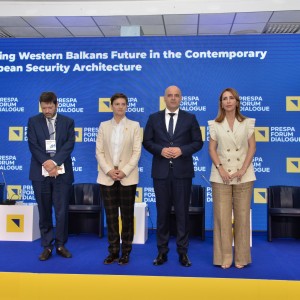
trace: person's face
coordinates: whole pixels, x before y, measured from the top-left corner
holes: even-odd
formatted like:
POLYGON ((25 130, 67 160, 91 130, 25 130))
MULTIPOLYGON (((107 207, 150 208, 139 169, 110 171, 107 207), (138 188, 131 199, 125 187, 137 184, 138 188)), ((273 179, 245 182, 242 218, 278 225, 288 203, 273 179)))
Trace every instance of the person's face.
POLYGON ((47 102, 41 102, 40 105, 43 115, 47 118, 53 118, 55 115, 57 111, 58 103, 54 104, 53 102, 45 103, 47 102))
POLYGON ((225 91, 222 96, 222 104, 221 102, 222 107, 225 111, 226 112, 235 112, 236 108, 238 104, 238 102, 235 98, 231 92, 227 91, 225 91))
POLYGON ((112 105, 111 105, 113 113, 115 117, 124 117, 127 109, 127 104, 125 99, 123 98, 118 98, 114 100, 112 105))
POLYGON ((167 89, 164 96, 164 100, 167 108, 172 112, 173 112, 179 108, 182 97, 180 89, 174 86, 172 86, 168 88, 167 89))

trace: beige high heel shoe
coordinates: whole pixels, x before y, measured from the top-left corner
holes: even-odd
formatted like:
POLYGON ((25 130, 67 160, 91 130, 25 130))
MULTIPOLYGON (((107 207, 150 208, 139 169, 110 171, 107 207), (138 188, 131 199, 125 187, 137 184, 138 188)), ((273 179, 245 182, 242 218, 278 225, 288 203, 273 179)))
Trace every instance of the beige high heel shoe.
POLYGON ((239 269, 241 269, 245 267, 244 265, 236 264, 235 263, 235 267, 239 269))
POLYGON ((230 268, 230 265, 221 265, 222 270, 223 269, 227 269, 230 268))

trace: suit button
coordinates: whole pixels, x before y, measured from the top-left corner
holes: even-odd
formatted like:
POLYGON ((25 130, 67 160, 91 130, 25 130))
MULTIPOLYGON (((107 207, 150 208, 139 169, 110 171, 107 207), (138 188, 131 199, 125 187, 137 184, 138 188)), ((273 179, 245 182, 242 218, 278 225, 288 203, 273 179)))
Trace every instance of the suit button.
POLYGON ((239 151, 238 147, 236 150, 237 151, 239 151))
POLYGON ((231 172, 231 169, 228 169, 228 172, 231 172))
POLYGON ((230 149, 227 149, 227 152, 230 152, 230 149))
POLYGON ((239 157, 238 159, 237 157, 237 161, 240 161, 239 157))
POLYGON ((230 162, 230 159, 226 160, 229 162, 230 162))
POLYGON ((173 142, 170 142, 170 145, 173 145, 173 142))

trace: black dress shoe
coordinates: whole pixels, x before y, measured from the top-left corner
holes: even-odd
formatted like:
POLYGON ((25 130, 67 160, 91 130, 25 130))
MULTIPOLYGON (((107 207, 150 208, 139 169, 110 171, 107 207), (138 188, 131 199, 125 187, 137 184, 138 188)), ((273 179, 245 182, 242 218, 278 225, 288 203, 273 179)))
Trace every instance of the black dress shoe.
POLYGON ((41 261, 45 261, 47 260, 51 257, 52 253, 52 250, 48 248, 45 248, 39 257, 40 262, 41 261))
POLYGON ((153 265, 157 266, 160 265, 164 264, 168 259, 167 254, 165 254, 159 253, 155 260, 153 261, 153 265))
POLYGON ((192 264, 187 255, 188 254, 179 254, 179 262, 180 262, 182 266, 186 267, 190 267, 192 264))
POLYGON ((61 246, 56 249, 56 253, 65 258, 71 258, 72 256, 72 254, 63 246, 61 246))
POLYGON ((129 254, 125 253, 127 254, 122 254, 121 258, 119 260, 118 264, 121 265, 125 265, 129 263, 129 254))
POLYGON ((119 257, 119 255, 117 254, 110 254, 104 259, 103 263, 106 264, 111 264, 117 261, 118 261, 119 257))

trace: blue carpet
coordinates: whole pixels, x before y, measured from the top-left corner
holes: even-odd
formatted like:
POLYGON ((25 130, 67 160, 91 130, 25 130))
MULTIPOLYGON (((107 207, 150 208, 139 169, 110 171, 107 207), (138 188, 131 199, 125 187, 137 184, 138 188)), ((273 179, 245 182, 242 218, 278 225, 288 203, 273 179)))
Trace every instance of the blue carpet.
POLYGON ((127 266, 111 265, 104 265, 103 260, 107 254, 107 236, 101 239, 94 235, 70 235, 67 247, 73 254, 73 259, 65 259, 55 254, 47 261, 39 262, 38 256, 42 250, 39 240, 32 242, 0 242, 0 272, 52 273, 75 274, 99 274, 122 275, 163 276, 190 277, 225 278, 264 279, 285 280, 300 280, 300 241, 295 239, 275 239, 269 243, 265 233, 253 233, 252 264, 240 270, 233 267, 226 270, 212 265, 212 239, 211 232, 207 232, 206 240, 202 241, 198 238, 190 238, 189 256, 193 264, 191 268, 184 268, 179 264, 176 249, 175 237, 170 239, 170 250, 167 263, 158 267, 152 265, 152 261, 157 255, 155 231, 149 231, 149 236, 145 245, 133 245, 130 262, 127 266))

